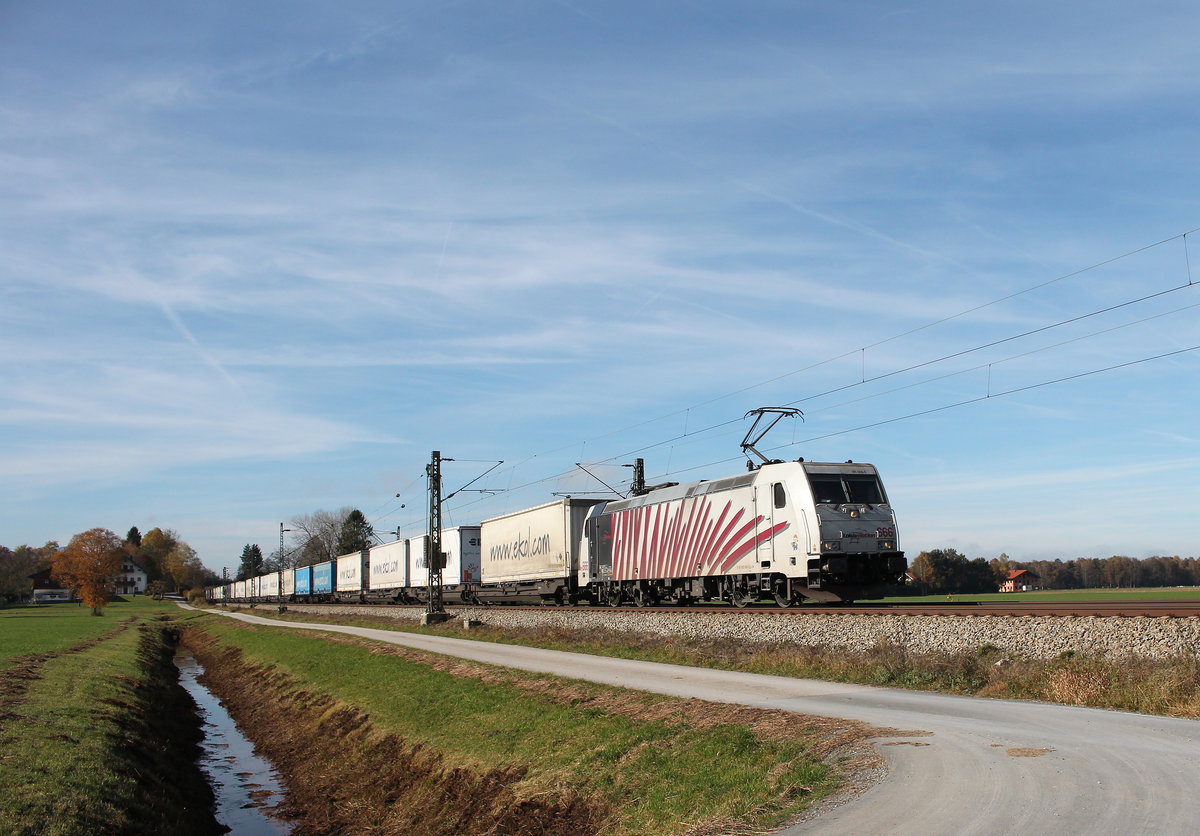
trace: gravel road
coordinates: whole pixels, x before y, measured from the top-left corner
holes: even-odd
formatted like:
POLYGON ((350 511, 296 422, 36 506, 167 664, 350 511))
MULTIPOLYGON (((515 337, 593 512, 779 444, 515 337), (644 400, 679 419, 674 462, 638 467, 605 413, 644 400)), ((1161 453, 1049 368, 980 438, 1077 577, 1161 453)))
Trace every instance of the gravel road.
POLYGON ((865 721, 874 725, 930 732, 930 736, 887 739, 875 743, 890 767, 887 776, 856 798, 781 832, 785 834, 911 834, 915 836, 1021 834, 1194 834, 1200 827, 1200 722, 1037 703, 980 699, 631 661, 556 651, 338 625, 287 623, 241 614, 221 613, 247 622, 351 634, 471 660, 671 695, 865 721))

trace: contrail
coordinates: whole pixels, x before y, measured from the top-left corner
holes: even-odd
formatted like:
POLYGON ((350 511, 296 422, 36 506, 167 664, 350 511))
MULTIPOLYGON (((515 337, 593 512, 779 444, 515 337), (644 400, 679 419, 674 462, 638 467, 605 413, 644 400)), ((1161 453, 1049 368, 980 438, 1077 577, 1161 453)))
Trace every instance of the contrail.
POLYGON ((219 361, 202 346, 175 311, 164 301, 160 300, 158 305, 168 320, 183 337, 188 342, 193 345, 204 362, 213 369, 232 386, 240 392, 243 391, 241 385, 225 368, 219 361))

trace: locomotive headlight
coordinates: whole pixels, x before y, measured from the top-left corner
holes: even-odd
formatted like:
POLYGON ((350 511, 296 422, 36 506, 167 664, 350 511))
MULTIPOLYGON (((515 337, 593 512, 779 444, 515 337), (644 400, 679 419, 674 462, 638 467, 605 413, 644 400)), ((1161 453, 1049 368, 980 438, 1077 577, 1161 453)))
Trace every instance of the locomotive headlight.
POLYGON ((895 549, 895 545, 894 541, 888 540, 877 541, 877 549, 880 551, 892 551, 895 549))
POLYGON ((821 547, 823 552, 828 552, 841 551, 841 541, 822 541, 821 547))

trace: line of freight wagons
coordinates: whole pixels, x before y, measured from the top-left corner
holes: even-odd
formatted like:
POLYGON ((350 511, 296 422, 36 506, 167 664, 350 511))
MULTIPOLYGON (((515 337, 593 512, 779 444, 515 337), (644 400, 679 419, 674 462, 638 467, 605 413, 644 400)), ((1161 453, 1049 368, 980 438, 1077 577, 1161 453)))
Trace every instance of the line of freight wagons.
MULTIPOLYGON (((890 584, 902 583, 908 564, 898 546, 895 516, 874 466, 868 464, 799 462, 774 462, 730 478, 666 486, 623 500, 562 499, 485 521, 481 524, 444 530, 443 596, 469 602, 527 601, 560 604, 646 604, 725 600, 739 607, 764 598, 788 607, 807 599, 839 602, 874 596, 890 584)), ((424 536, 381 545, 310 567, 272 573, 208 590, 214 602, 336 601, 353 602, 424 602, 429 580, 424 536)))

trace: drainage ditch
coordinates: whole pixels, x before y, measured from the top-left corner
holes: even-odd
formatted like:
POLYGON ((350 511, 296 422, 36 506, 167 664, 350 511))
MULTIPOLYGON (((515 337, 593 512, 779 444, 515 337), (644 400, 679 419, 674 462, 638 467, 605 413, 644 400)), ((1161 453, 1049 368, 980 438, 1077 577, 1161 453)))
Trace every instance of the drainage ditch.
POLYGON ((272 765, 255 752, 253 743, 242 733, 225 707, 198 679, 204 672, 202 665, 188 652, 181 649, 175 654, 175 663, 179 670, 179 683, 195 701, 202 723, 204 738, 200 745, 203 752, 200 765, 212 788, 216 799, 215 812, 218 822, 238 836, 284 836, 292 831, 292 825, 272 816, 270 811, 283 801, 284 793, 281 778, 272 765))

